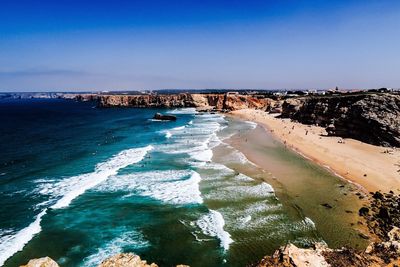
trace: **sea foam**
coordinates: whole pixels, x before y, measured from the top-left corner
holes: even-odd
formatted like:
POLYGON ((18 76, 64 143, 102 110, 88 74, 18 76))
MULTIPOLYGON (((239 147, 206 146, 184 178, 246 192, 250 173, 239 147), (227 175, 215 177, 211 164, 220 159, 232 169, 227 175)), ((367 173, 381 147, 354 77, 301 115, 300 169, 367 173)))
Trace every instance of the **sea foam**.
POLYGON ((245 121, 246 124, 247 122, 248 126, 249 124, 251 128, 254 129, 257 127, 257 123, 256 123, 252 121, 245 121))
POLYGON ((55 209, 67 207, 71 202, 75 198, 82 194, 87 190, 101 183, 111 176, 117 174, 118 170, 141 161, 149 151, 154 148, 150 145, 143 148, 135 148, 122 151, 107 161, 97 164, 94 172, 68 178, 56 184, 51 190, 53 193, 60 190, 63 192, 63 196, 51 208, 55 209))
POLYGON ((24 228, 14 235, 11 234, 0 237, 0 266, 2 266, 8 258, 18 251, 22 250, 25 245, 31 240, 33 236, 41 231, 41 227, 40 225, 41 219, 46 213, 47 209, 42 210, 36 217, 34 221, 28 226, 24 228))
POLYGON ((172 135, 170 131, 166 131, 165 133, 165 137, 168 138, 170 138, 172 135))
MULTIPOLYGON (((48 194, 52 197, 60 198, 49 208, 55 209, 64 208, 68 206, 74 199, 82 194, 89 189, 94 187, 104 181, 109 177, 116 174, 121 169, 135 163, 140 162, 153 147, 151 145, 141 148, 135 148, 122 151, 107 161, 98 164, 96 167, 94 172, 71 177, 63 180, 51 186, 47 185, 41 188, 40 193, 44 194, 48 194)), ((19 231, 13 235, 7 235, 0 238, 0 267, 10 257, 17 252, 23 249, 24 246, 31 240, 33 236, 41 231, 41 227, 40 225, 42 217, 47 213, 47 207, 36 216, 34 221, 28 226, 19 231)))
POLYGON ((178 132, 184 130, 186 126, 178 126, 180 127, 171 128, 173 129, 165 130, 161 131, 161 133, 164 133, 166 138, 168 139, 170 138, 178 132))
MULTIPOLYGON (((221 143, 221 142, 216 133, 222 129, 221 123, 225 122, 224 118, 220 115, 216 114, 202 114, 204 115, 198 116, 185 126, 176 127, 163 132, 167 136, 171 137, 169 143, 157 148, 161 151, 170 154, 176 154, 185 153, 189 155, 193 160, 197 162, 196 166, 200 164, 201 165, 211 161, 213 154, 212 149, 221 143)), ((174 113, 185 112, 189 111, 175 110, 174 113)))
POLYGON ((173 114, 194 114, 196 113, 196 109, 194 108, 181 108, 179 109, 175 109, 168 112, 166 113, 173 114))
POLYGON ((199 204, 203 202, 199 188, 199 183, 201 179, 200 175, 195 171, 183 170, 169 170, 165 171, 153 171, 114 176, 95 189, 105 191, 120 191, 129 193, 128 196, 135 195, 147 196, 166 203, 179 205, 192 204, 199 204))
POLYGON ((201 216, 198 221, 197 219, 196 225, 201 229, 204 234, 213 237, 217 237, 220 241, 220 245, 224 250, 228 250, 231 243, 234 242, 231 238, 230 234, 226 231, 224 229, 225 222, 223 218, 222 214, 217 211, 213 210, 210 209, 208 214, 201 216))

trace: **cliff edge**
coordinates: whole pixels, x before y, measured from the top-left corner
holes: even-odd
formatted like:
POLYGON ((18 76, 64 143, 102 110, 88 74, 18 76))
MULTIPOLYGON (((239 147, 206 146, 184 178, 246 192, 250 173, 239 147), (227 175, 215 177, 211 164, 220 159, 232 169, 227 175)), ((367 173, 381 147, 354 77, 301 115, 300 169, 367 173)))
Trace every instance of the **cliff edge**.
POLYGON ((400 95, 392 94, 358 94, 356 95, 351 95, 307 97, 294 98, 285 100, 282 106, 282 118, 288 118, 306 124, 315 124, 326 128, 328 135, 337 136, 356 139, 373 145, 390 146, 400 147, 400 95))
POLYGON ((114 94, 107 95, 101 94, 65 94, 62 98, 73 99, 79 101, 97 101, 97 105, 102 108, 121 107, 150 108, 181 108, 194 107, 203 110, 208 110, 229 111, 248 108, 253 109, 268 109, 273 101, 272 99, 256 95, 244 95, 236 93, 206 93, 202 94, 198 93, 181 93, 179 94, 140 94, 136 95, 114 94))

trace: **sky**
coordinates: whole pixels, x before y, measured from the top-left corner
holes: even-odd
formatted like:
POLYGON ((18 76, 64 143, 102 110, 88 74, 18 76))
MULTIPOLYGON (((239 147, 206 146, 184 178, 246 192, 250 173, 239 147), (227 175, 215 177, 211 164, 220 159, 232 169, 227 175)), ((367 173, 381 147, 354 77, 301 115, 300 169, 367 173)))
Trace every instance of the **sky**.
POLYGON ((400 87, 400 0, 286 0, 242 1, 180 0, 106 1, 42 0, 38 1, 0 0, 0 91, 8 92, 21 91, 64 91, 125 90, 229 88, 283 89, 332 88, 357 88, 400 87))

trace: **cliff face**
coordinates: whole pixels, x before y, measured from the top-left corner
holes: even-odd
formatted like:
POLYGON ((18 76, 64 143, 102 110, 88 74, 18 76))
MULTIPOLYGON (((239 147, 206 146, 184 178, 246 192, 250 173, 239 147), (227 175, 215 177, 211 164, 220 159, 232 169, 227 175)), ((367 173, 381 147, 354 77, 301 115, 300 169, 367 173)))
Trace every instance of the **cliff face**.
POLYGON ((304 97, 286 100, 282 106, 282 118, 290 118, 305 124, 317 124, 326 128, 329 135, 353 138, 375 145, 392 146, 400 147, 400 95, 388 94, 362 94, 358 95, 350 95, 318 97, 304 97))
POLYGON ((223 109, 231 110, 248 109, 246 108, 253 109, 265 109, 263 110, 269 109, 271 105, 274 101, 271 99, 262 97, 258 98, 254 96, 246 95, 235 95, 231 94, 233 95, 226 95, 226 97, 224 103, 223 109))
POLYGON ((206 108, 218 110, 228 110, 228 111, 247 108, 258 109, 262 109, 266 108, 270 105, 272 100, 262 97, 259 98, 254 96, 234 94, 193 94, 183 93, 181 94, 169 94, 163 95, 159 94, 155 95, 98 95, 97 98, 99 107, 151 107, 174 108, 191 107, 202 108, 206 108))
MULTIPOLYGON (((258 109, 264 109, 270 106, 272 100, 267 98, 248 95, 230 94, 194 94, 182 93, 184 94, 154 95, 98 95, 97 98, 99 107, 137 107, 141 108, 146 107, 177 108, 190 107, 211 109, 218 110, 226 110, 228 111, 247 108, 258 109)), ((90 98, 89 96, 81 97, 75 99, 79 100, 90 98)))
POLYGON ((172 108, 185 107, 194 107, 193 99, 190 94, 156 95, 152 95, 98 95, 98 103, 99 107, 168 107, 172 108))

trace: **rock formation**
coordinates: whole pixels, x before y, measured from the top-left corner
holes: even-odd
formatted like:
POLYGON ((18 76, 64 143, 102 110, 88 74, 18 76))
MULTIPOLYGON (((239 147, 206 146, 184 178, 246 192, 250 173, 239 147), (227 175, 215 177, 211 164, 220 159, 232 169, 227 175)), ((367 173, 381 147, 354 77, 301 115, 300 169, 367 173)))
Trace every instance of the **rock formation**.
POLYGON ((328 96, 311 96, 287 99, 282 106, 282 118, 290 118, 305 124, 316 124, 325 127, 329 135, 351 138, 376 145, 391 146, 400 147, 400 95, 384 93, 380 94, 363 94, 328 96))
POLYGON ((381 239, 386 241, 390 239, 393 233, 389 232, 394 228, 392 227, 400 228, 400 195, 396 195, 392 192, 387 193, 383 193, 379 192, 371 193, 370 205, 367 207, 362 207, 359 211, 359 215, 365 219, 370 232, 376 235, 381 239))
POLYGON ((98 99, 98 95, 96 94, 88 94, 90 93, 84 94, 82 94, 66 93, 61 94, 63 95, 57 96, 64 99, 70 99, 80 101, 84 101, 82 102, 89 101, 95 101, 98 99))
POLYGON ((260 263, 255 266, 259 267, 282 266, 286 267, 293 266, 303 266, 318 267, 329 266, 321 252, 324 252, 328 248, 321 243, 317 243, 314 248, 307 249, 303 249, 299 248, 292 244, 289 244, 277 250, 272 257, 268 256, 262 259, 260 263))
POLYGON ((149 94, 127 95, 122 94, 118 95, 88 94, 75 94, 77 95, 66 94, 64 98, 73 99, 80 101, 97 100, 99 108, 113 107, 162 108, 176 108, 193 107, 205 110, 224 110, 229 111, 246 108, 257 109, 265 109, 269 107, 274 100, 262 96, 254 95, 243 95, 235 93, 207 93, 203 94, 197 93, 182 93, 178 94, 149 94))
POLYGON ((190 94, 176 94, 160 95, 147 94, 143 95, 98 95, 98 106, 101 107, 147 107, 170 108, 195 107, 193 100, 190 94))
POLYGON ((146 261, 140 260, 142 259, 138 256, 132 253, 122 253, 113 256, 103 261, 98 267, 158 267, 158 265, 154 263, 149 264, 148 265, 146 261))
POLYGON ((176 116, 172 115, 165 115, 160 113, 156 113, 153 118, 153 119, 157 120, 161 120, 174 121, 176 120, 176 116))
POLYGON ((22 267, 59 267, 59 265, 53 260, 49 257, 42 257, 44 258, 34 259, 30 260, 26 265, 19 266, 22 267))
POLYGON ((321 243, 317 243, 311 248, 306 249, 300 248, 292 244, 289 244, 279 249, 271 256, 266 256, 257 264, 253 265, 253 267, 319 267, 327 266, 338 267, 348 267, 391 266, 395 266, 400 262, 399 258, 400 254, 400 232, 398 228, 393 228, 389 235, 389 240, 384 242, 370 244, 365 251, 357 251, 353 249, 346 248, 336 249, 331 249, 321 243))
MULTIPOLYGON (((149 264, 144 260, 142 260, 139 256, 132 253, 120 253, 106 259, 97 266, 100 267, 158 267, 158 265, 154 263, 149 264)), ((55 261, 48 257, 43 258, 35 259, 30 260, 27 265, 23 265, 19 267, 60 267, 55 261)), ((175 267, 189 267, 191 266, 185 265, 178 265, 175 267)))

